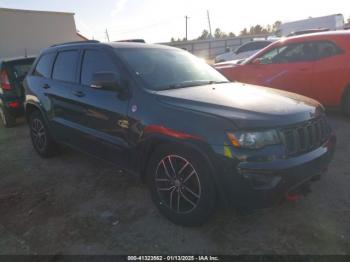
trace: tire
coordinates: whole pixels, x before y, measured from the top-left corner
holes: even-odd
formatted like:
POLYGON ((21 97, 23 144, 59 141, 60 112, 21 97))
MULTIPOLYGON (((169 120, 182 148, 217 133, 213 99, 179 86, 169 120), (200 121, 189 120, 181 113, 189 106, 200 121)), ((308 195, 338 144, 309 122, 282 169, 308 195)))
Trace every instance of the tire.
POLYGON ((51 157, 57 154, 58 152, 58 147, 54 140, 53 140, 51 135, 40 112, 39 111, 35 111, 30 115, 29 120, 30 134, 32 142, 34 148, 41 157, 47 158, 51 157))
POLYGON ((350 116, 350 88, 348 88, 345 92, 343 99, 342 109, 344 113, 348 116, 350 116))
POLYGON ((153 201, 162 214, 174 223, 183 226, 198 226, 207 221, 214 212, 217 198, 216 189, 212 179, 209 166, 206 162, 199 154, 194 151, 182 148, 175 145, 162 145, 153 153, 148 164, 147 173, 148 182, 153 201))
POLYGON ((4 108, 0 107, 0 116, 2 124, 4 127, 9 128, 15 126, 16 122, 16 118, 10 115, 10 113, 4 108))

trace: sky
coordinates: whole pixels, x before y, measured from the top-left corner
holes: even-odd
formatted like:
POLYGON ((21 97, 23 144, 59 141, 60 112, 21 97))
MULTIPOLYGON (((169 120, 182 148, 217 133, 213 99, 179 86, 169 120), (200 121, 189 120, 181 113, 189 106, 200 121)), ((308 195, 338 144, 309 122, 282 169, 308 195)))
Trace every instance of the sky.
POLYGON ((237 35, 244 28, 258 24, 263 25, 272 24, 278 20, 284 22, 332 14, 342 13, 346 20, 350 15, 350 7, 349 0, 335 0, 331 1, 311 0, 245 0, 241 1, 227 0, 100 0, 96 1, 82 0, 0 0, 0 7, 35 10, 74 12, 76 24, 78 31, 90 39, 106 41, 106 29, 111 41, 134 38, 141 38, 151 43, 168 42, 172 38, 185 38, 185 16, 189 16, 188 25, 188 39, 193 39, 198 37, 204 29, 208 30, 207 10, 209 10, 212 30, 219 28, 225 32, 233 32, 237 35))

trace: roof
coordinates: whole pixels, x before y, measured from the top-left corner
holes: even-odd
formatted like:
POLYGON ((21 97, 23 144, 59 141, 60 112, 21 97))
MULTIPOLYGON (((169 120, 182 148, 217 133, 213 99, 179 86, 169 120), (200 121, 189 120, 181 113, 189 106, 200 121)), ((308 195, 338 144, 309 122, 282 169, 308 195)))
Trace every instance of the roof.
POLYGON ((168 49, 179 49, 177 48, 159 44, 149 44, 145 43, 129 42, 107 42, 109 43, 104 43, 102 44, 108 45, 114 48, 147 48, 168 49))
POLYGON ((109 46, 113 48, 135 48, 135 49, 139 48, 146 49, 144 48, 155 49, 163 49, 176 50, 179 48, 158 44, 149 44, 145 43, 129 42, 99 42, 94 40, 91 40, 87 41, 82 41, 70 42, 58 44, 51 46, 51 48, 55 48, 64 47, 74 46, 78 45, 83 46, 89 45, 90 46, 98 46, 100 45, 109 46))
POLYGON ((32 10, 16 9, 4 8, 0 8, 0 12, 2 11, 15 12, 32 13, 40 13, 45 14, 43 13, 50 14, 56 14, 69 15, 73 15, 76 13, 68 12, 64 12, 50 11, 46 11, 32 10))
POLYGON ((346 35, 350 36, 350 32, 345 30, 340 30, 336 31, 329 31, 314 33, 307 34, 294 36, 289 37, 285 38, 285 40, 302 39, 311 37, 310 38, 316 37, 314 38, 325 36, 341 36, 346 35))

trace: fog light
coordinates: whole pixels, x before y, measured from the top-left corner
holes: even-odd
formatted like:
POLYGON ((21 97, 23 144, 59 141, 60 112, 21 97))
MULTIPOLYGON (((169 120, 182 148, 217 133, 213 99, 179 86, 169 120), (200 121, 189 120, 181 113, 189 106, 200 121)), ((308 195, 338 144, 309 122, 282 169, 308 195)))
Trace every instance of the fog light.
POLYGON ((254 188, 257 189, 267 189, 274 188, 281 180, 283 178, 277 175, 270 174, 256 173, 244 173, 243 176, 244 178, 249 180, 254 188))

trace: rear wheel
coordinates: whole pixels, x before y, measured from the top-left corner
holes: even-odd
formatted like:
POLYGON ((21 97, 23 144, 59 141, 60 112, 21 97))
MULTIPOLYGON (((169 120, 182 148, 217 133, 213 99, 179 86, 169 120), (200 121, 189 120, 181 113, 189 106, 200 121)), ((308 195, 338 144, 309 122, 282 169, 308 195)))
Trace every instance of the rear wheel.
POLYGON ((39 154, 41 156, 46 158, 55 155, 58 151, 58 147, 57 145, 52 138, 51 134, 50 134, 48 129, 45 124, 44 120, 40 112, 39 111, 35 111, 30 115, 29 122, 30 128, 30 132, 32 143, 35 149, 39 154))
POLYGON ((216 190, 206 161, 200 157, 197 153, 187 149, 186 150, 176 146, 165 145, 158 148, 151 158, 148 167, 148 179, 151 192, 154 202, 162 214, 174 223, 185 226, 194 226, 202 224, 207 221, 214 211, 216 202, 216 190))
POLYGON ((11 115, 5 108, 0 107, 0 115, 1 121, 4 127, 9 128, 15 126, 16 122, 16 118, 11 115))

